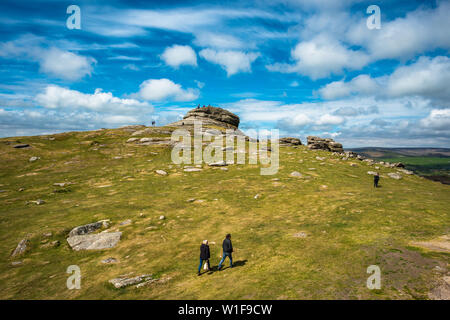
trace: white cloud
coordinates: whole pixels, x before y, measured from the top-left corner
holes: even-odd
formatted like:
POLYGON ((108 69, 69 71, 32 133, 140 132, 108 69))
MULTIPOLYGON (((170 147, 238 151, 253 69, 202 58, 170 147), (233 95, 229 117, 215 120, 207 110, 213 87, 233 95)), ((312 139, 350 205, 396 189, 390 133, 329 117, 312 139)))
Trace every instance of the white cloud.
POLYGON ((196 38, 194 42, 197 46, 203 47, 207 47, 221 49, 240 49, 248 46, 248 44, 244 44, 241 40, 232 35, 228 34, 221 34, 209 32, 201 32, 196 34, 196 38))
POLYGON ((317 125, 336 125, 341 124, 345 121, 343 117, 337 116, 335 115, 325 114, 321 116, 316 122, 317 125))
POLYGON ((143 82, 140 86, 140 90, 138 94, 142 99, 150 101, 161 101, 165 100, 180 101, 191 101, 196 100, 199 96, 199 90, 190 88, 185 90, 179 85, 168 79, 162 78, 164 79, 150 79, 143 82))
POLYGON ((326 99, 334 99, 338 98, 347 97, 353 94, 363 94, 367 95, 371 94, 375 94, 379 88, 377 82, 367 75, 359 75, 348 82, 338 81, 332 82, 323 87, 318 90, 321 96, 326 99))
POLYGON ((197 57, 195 51, 189 46, 174 45, 170 47, 167 47, 163 53, 162 52, 161 58, 166 64, 172 67, 177 68, 181 65, 186 65, 197 66, 197 57))
POLYGON ((450 97, 450 88, 447 83, 450 83, 450 58, 443 56, 438 56, 433 58, 425 57, 421 57, 415 62, 411 64, 397 68, 391 75, 382 76, 374 79, 367 75, 360 75, 347 82, 343 81, 336 81, 328 84, 318 90, 319 94, 324 98, 329 100, 333 99, 349 97, 350 95, 373 96, 384 98, 390 98, 416 96, 427 98, 440 103, 446 106, 450 97))
POLYGON ((381 29, 377 30, 369 30, 362 19, 360 23, 352 24, 348 33, 348 40, 357 45, 362 45, 367 48, 372 60, 392 58, 408 59, 414 56, 414 54, 421 53, 438 48, 450 49, 450 38, 447 31, 450 30, 450 19, 447 18, 450 11, 450 3, 447 1, 439 1, 437 7, 433 9, 425 9, 421 7, 413 12, 407 13, 405 17, 400 17, 390 21, 382 21, 381 29))
POLYGON ((21 59, 22 60, 31 61, 39 63, 41 72, 66 80, 78 80, 87 75, 91 74, 93 70, 93 66, 97 61, 93 58, 80 55, 67 50, 63 50, 52 46, 48 49, 43 47, 44 40, 43 38, 28 34, 8 42, 0 43, 0 57, 21 59))
POLYGON ((45 73, 50 74, 63 79, 72 80, 77 80, 91 74, 93 68, 92 65, 96 62, 95 59, 77 55, 71 52, 62 50, 55 48, 49 50, 44 52, 40 58, 40 70, 45 73))
POLYGON ((312 123, 312 121, 307 115, 303 114, 297 114, 293 119, 292 117, 291 125, 298 126, 304 126, 312 123))
POLYGON ((439 110, 434 109, 436 110, 431 110, 430 115, 420 121, 420 123, 423 127, 428 128, 435 130, 443 130, 450 131, 450 109, 437 109, 439 110))
POLYGON ((54 85, 51 85, 46 88, 44 92, 37 95, 35 101, 39 105, 49 109, 64 109, 71 110, 82 109, 99 112, 116 113, 127 113, 140 111, 143 112, 148 112, 153 110, 151 106, 146 102, 142 102, 134 99, 123 99, 115 97, 110 93, 101 91, 101 89, 96 89, 94 94, 87 94, 74 90, 68 89, 54 85))
POLYGON ((392 96, 397 96, 418 95, 435 98, 450 98, 450 58, 443 56, 438 56, 434 58, 421 57, 413 64, 398 68, 389 78, 388 83, 388 93, 392 96))
POLYGON ((267 66, 268 71, 276 71, 284 73, 297 73, 308 76, 314 80, 327 77, 333 74, 341 74, 344 69, 359 69, 364 66, 369 62, 369 57, 363 52, 349 49, 337 40, 326 35, 320 35, 309 41, 301 41, 291 52, 291 58, 294 62, 293 64, 277 63, 267 66))
POLYGON ((226 71, 228 76, 241 72, 251 72, 251 65, 260 54, 251 52, 247 53, 239 51, 218 51, 211 49, 204 49, 199 53, 202 58, 212 63, 220 65, 226 71))

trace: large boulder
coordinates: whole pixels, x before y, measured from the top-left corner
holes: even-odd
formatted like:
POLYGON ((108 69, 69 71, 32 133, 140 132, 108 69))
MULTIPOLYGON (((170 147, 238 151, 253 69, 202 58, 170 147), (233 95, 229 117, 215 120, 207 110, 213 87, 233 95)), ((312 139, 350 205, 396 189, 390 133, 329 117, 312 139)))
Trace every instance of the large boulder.
POLYGON ((226 128, 237 129, 239 125, 240 121, 238 116, 224 109, 216 107, 210 106, 205 107, 198 107, 189 111, 182 120, 176 122, 168 125, 170 126, 174 126, 193 125, 197 121, 201 121, 203 125, 215 125, 226 128))
POLYGON ((122 233, 120 232, 102 232, 104 233, 93 234, 77 235, 67 238, 67 241, 71 248, 76 251, 83 250, 93 250, 106 249, 114 247, 119 241, 121 237, 122 233))

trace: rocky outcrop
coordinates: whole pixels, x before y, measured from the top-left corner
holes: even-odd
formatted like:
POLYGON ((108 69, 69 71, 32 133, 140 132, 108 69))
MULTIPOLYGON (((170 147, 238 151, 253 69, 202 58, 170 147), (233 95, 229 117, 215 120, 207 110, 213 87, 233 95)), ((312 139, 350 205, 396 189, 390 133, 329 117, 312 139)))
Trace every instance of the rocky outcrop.
POLYGON ((297 138, 289 137, 279 138, 279 144, 282 145, 289 146, 293 146, 302 145, 301 140, 297 138))
POLYGON ((322 138, 314 136, 308 136, 307 139, 307 147, 310 149, 316 149, 329 151, 334 152, 343 152, 343 147, 341 143, 336 143, 333 139, 329 138, 322 138))
POLYGON ((193 125, 195 121, 201 121, 203 125, 215 125, 226 128, 237 129, 239 125, 240 121, 238 116, 224 109, 216 107, 210 106, 205 107, 198 107, 189 111, 182 120, 176 122, 168 125, 170 126, 174 126, 193 125))

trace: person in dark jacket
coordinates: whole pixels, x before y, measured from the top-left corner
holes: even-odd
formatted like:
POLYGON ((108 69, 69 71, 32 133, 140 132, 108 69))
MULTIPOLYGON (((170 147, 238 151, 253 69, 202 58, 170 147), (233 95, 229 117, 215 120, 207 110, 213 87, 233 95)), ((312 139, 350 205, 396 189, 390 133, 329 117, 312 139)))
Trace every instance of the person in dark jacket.
POLYGON ((379 179, 380 179, 378 171, 374 176, 374 187, 377 188, 378 186, 379 179))
POLYGON ((203 264, 203 263, 205 260, 208 266, 208 270, 210 270, 210 261, 209 263, 210 255, 210 251, 209 247, 208 242, 207 240, 204 240, 200 248, 200 263, 198 269, 198 275, 202 274, 201 273, 201 268, 203 264))
POLYGON ((227 234, 225 239, 224 240, 222 245, 223 249, 223 256, 218 266, 219 270, 222 268, 222 264, 227 256, 230 260, 230 268, 234 267, 233 266, 232 259, 233 246, 232 248, 231 235, 229 234, 227 234))

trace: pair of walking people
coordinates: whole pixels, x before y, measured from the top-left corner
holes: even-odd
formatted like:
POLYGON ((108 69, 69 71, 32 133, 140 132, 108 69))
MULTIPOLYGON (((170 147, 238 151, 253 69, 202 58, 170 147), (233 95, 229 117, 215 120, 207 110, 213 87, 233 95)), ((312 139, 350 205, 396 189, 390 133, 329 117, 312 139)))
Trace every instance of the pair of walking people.
MULTIPOLYGON (((228 257, 230 261, 230 268, 234 267, 233 266, 232 261, 232 255, 233 249, 231 239, 231 234, 227 234, 222 244, 223 254, 221 261, 220 261, 218 266, 218 270, 221 270, 222 266, 223 263, 226 257, 228 257)), ((207 240, 204 240, 200 248, 200 263, 198 269, 198 275, 202 274, 201 273, 201 269, 204 262, 207 264, 207 269, 211 271, 209 259, 210 259, 210 251, 209 247, 208 242, 207 240)))

